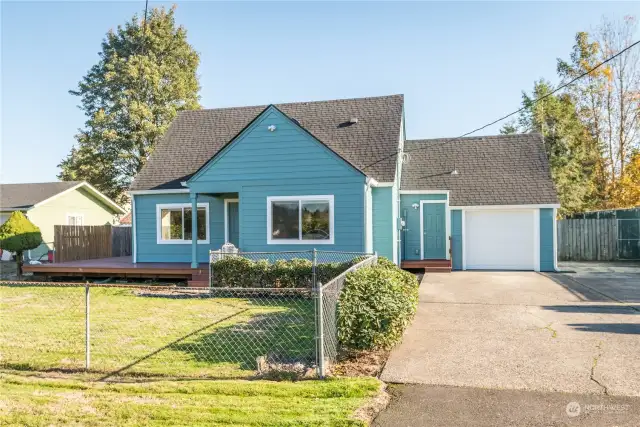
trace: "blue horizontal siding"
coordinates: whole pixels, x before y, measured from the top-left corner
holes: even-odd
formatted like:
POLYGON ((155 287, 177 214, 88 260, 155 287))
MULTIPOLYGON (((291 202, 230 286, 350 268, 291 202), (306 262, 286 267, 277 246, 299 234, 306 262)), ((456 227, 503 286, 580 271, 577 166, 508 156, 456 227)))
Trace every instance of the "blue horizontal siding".
POLYGON ((240 248, 244 251, 290 251, 307 250, 315 248, 321 250, 364 251, 364 182, 360 177, 356 176, 345 182, 338 184, 319 183, 311 184, 297 184, 294 180, 284 181, 277 185, 265 185, 244 186, 240 194, 240 248), (299 196, 301 195, 334 195, 334 244, 267 244, 267 196, 299 196))
POLYGON ((452 266, 453 270, 462 270, 462 210, 451 210, 451 232, 452 238, 451 242, 452 258, 452 266))
MULTIPOLYGON (((156 205, 170 203, 190 203, 189 194, 135 195, 135 226, 137 262, 191 262, 191 244, 157 244, 157 228, 156 205)), ((209 218, 210 244, 197 244, 198 262, 208 262, 208 253, 210 249, 219 249, 224 242, 224 202, 222 198, 217 198, 200 195, 197 203, 209 203, 209 218)))
MULTIPOLYGON (((320 250, 364 251, 364 192, 365 176, 342 159, 274 108, 269 108, 217 156, 198 172, 188 183, 190 191, 198 193, 219 194, 221 197, 199 196, 199 203, 208 202, 210 207, 210 245, 199 244, 197 250, 198 261, 206 263, 209 249, 218 249, 224 242, 224 202, 222 193, 237 193, 239 200, 240 237, 239 246, 242 251, 295 251, 316 248, 320 250), (267 196, 302 196, 306 195, 334 195, 334 245, 286 244, 267 245, 267 196), (276 125, 275 133, 267 130, 270 125, 276 125)), ((189 203, 189 194, 164 194, 160 195, 136 195, 135 200, 137 262, 191 262, 191 244, 157 244, 156 205, 163 203, 189 203)))
POLYGON ((273 107, 270 107, 219 154, 213 159, 189 181, 189 186, 206 182, 233 181, 248 181, 296 179, 300 177, 311 177, 323 179, 329 177, 359 178, 364 182, 364 175, 355 169, 320 142, 314 138, 273 107), (268 126, 276 126, 275 132, 269 131, 268 126))
POLYGON ((393 260, 393 229, 394 225, 393 210, 393 192, 392 187, 374 187, 372 190, 372 199, 373 249, 380 256, 393 260))

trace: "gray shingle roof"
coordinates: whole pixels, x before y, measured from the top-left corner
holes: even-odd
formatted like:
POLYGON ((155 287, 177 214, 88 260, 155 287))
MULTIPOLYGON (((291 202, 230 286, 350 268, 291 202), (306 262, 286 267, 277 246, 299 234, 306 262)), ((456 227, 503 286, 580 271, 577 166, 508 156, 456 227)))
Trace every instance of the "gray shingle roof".
POLYGON ((446 139, 412 140, 406 142, 404 151, 410 153, 409 161, 403 165, 401 190, 450 190, 450 205, 457 206, 539 204, 558 204, 556 189, 550 175, 548 161, 540 134, 519 134, 462 138, 454 140, 446 139), (454 168, 458 171, 459 175, 450 175, 454 168))
POLYGON ((64 182, 29 183, 13 184, 0 184, 0 210, 9 210, 26 209, 57 194, 81 183, 81 181, 68 181, 64 182))
MULTIPOLYGON (((393 182, 395 174, 395 157, 390 155, 396 151, 399 140, 403 106, 403 94, 379 97, 296 103, 275 104, 283 113, 298 121, 300 125, 339 155, 360 170, 377 160, 389 156, 391 157, 363 171, 380 182, 393 182), (359 118, 356 125, 345 125, 353 117, 359 118)), ((212 109, 180 112, 132 184, 130 190, 181 188, 180 182, 186 180, 261 113, 267 106, 212 109)))

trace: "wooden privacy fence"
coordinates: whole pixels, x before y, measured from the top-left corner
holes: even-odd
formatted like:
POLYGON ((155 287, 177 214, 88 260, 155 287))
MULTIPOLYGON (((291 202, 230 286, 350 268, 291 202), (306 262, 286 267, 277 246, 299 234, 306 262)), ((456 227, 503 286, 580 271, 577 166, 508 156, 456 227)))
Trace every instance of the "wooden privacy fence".
POLYGON ((563 261, 613 261, 618 259, 618 233, 617 220, 614 218, 605 218, 601 219, 565 219, 557 221, 558 260, 563 261))
POLYGON ((112 227, 111 231, 112 235, 111 241, 112 243, 112 252, 111 256, 115 257, 124 256, 130 256, 132 248, 132 227, 112 227))
POLYGON ((54 225, 54 246, 55 254, 54 263, 81 260, 104 258, 115 256, 126 256, 131 254, 131 227, 112 227, 111 225, 91 226, 76 226, 54 225))

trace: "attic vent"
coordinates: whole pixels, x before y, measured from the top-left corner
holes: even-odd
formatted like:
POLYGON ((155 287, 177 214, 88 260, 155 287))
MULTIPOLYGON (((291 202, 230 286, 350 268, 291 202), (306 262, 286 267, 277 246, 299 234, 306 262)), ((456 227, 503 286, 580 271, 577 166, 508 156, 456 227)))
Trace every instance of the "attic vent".
POLYGON ((350 117, 349 123, 353 124, 357 124, 358 122, 358 118, 356 117, 352 117, 351 119, 350 117))

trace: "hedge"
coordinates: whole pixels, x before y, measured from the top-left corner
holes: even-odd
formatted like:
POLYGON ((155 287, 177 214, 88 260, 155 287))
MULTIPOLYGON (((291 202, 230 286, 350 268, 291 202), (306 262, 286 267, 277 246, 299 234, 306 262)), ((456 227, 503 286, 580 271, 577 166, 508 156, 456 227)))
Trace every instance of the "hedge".
MULTIPOLYGON (((254 261, 240 256, 230 256, 211 263, 212 277, 212 286, 217 287, 271 288, 310 288, 312 279, 312 260, 296 258, 288 260, 278 260, 272 263, 267 260, 254 261)), ((363 260, 363 257, 357 257, 347 262, 319 263, 316 269, 316 279, 322 283, 326 283, 342 273, 355 264, 363 260)))
POLYGON ((381 257, 376 266, 364 267, 354 272, 347 274, 345 285, 339 299, 338 322, 338 335, 340 343, 348 349, 361 350, 371 350, 380 348, 389 349, 399 342, 404 331, 414 316, 417 308, 418 298, 418 282, 415 276, 398 268, 395 264, 381 257))

